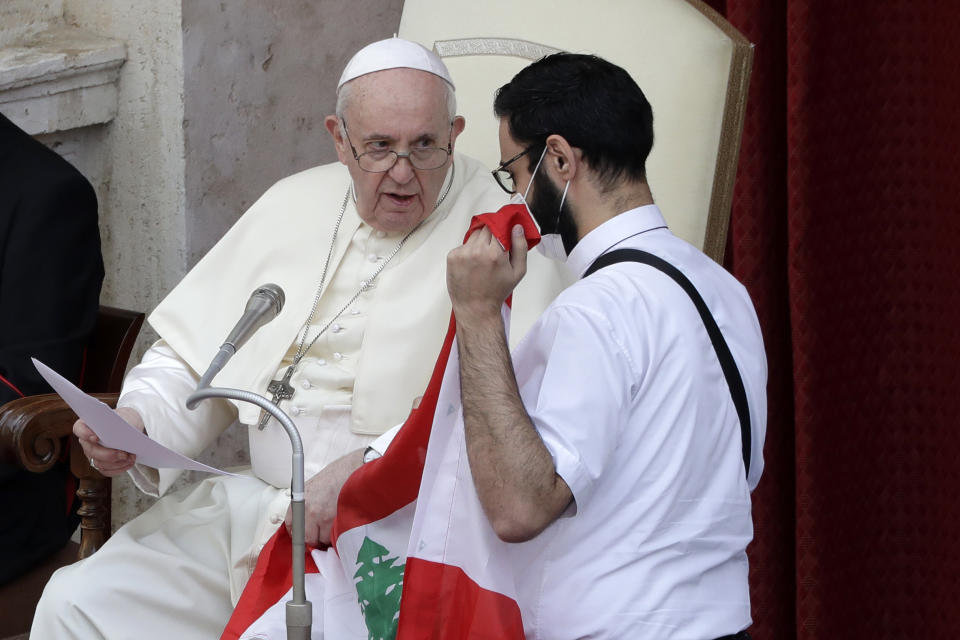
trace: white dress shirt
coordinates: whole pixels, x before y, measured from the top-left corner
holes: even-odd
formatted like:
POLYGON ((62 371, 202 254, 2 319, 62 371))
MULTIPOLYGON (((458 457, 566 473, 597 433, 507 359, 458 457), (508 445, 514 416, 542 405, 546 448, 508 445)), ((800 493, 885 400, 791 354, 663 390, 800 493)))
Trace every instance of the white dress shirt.
POLYGON ((723 373, 699 315, 687 294, 668 276, 650 266, 628 261, 605 268, 563 291, 512 353, 518 384, 527 411, 575 498, 565 515, 530 542, 515 545, 524 627, 531 638, 713 638, 744 629, 751 622, 745 548, 752 537, 750 492, 761 475, 766 415, 766 362, 759 325, 748 293, 732 276, 698 250, 671 234, 657 206, 649 205, 620 214, 583 237, 568 258, 567 266, 578 277, 603 253, 616 248, 638 248, 661 257, 680 269, 699 289, 728 343, 745 383, 752 425, 752 458, 749 483, 743 466, 739 421, 723 373))

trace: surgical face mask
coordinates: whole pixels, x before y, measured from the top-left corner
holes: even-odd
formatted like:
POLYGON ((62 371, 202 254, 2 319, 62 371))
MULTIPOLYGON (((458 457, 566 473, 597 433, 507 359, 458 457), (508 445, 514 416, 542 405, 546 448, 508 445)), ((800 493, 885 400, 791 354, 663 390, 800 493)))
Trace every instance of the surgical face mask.
POLYGON ((527 201, 527 196, 533 183, 546 152, 546 146, 531 176, 524 194, 516 193, 511 199, 511 203, 524 205, 537 226, 542 239, 535 249, 543 255, 551 259, 562 262, 566 262, 567 256, 559 230, 559 219, 569 186, 569 181, 566 182, 560 204, 557 210, 557 215, 551 228, 545 228, 545 222, 540 220, 530 207, 527 201))

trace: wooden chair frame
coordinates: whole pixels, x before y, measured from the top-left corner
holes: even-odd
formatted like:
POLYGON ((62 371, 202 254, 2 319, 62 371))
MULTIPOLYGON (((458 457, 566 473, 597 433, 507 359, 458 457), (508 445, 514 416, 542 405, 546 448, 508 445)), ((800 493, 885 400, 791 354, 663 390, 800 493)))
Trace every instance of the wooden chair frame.
MULTIPOLYGON (((81 536, 78 558, 85 558, 95 552, 111 535, 111 482, 90 465, 72 431, 76 415, 57 394, 46 394, 17 399, 0 407, 0 461, 39 473, 51 469, 64 454, 64 446, 68 447, 71 473, 78 478, 77 496, 80 500, 81 536)), ((116 405, 126 366, 144 320, 144 314, 101 305, 96 327, 87 351, 87 361, 81 386, 86 391, 101 391, 92 395, 112 407, 116 405)))

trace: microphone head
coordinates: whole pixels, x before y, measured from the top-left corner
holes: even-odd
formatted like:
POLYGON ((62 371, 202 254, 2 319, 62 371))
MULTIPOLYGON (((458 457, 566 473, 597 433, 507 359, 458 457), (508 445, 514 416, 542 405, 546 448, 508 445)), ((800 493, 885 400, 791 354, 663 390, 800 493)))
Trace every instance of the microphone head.
POLYGON ((283 289, 278 285, 271 283, 267 283, 257 288, 251 296, 251 301, 258 297, 267 299, 275 310, 272 317, 276 317, 282 309, 285 303, 285 295, 283 289))

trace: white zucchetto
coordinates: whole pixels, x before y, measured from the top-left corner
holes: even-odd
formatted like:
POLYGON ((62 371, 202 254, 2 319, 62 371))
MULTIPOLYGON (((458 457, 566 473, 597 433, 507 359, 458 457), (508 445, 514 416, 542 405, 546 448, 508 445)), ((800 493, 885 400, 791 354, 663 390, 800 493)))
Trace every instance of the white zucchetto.
POLYGON ((378 71, 399 68, 409 68, 425 71, 438 76, 453 87, 454 85, 446 66, 438 55, 417 43, 403 39, 394 37, 369 44, 356 53, 347 64, 337 86, 337 91, 346 83, 361 76, 378 71))

